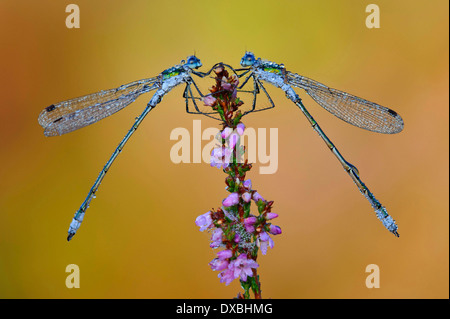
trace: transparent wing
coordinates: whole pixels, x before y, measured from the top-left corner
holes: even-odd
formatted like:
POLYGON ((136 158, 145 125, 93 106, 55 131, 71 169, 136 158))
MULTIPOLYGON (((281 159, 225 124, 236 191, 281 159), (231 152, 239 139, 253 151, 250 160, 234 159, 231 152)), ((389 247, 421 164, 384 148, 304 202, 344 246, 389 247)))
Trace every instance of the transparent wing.
POLYGON ((55 136, 65 134, 94 123, 117 112, 136 100, 140 95, 155 89, 158 87, 158 78, 154 77, 137 81, 123 85, 117 88, 106 90, 54 104, 44 109, 40 114, 38 118, 38 122, 44 129, 44 135, 49 136, 55 136))
POLYGON ((358 127, 371 131, 388 134, 394 134, 402 131, 404 126, 402 118, 395 111, 377 104, 341 91, 327 87, 327 86, 311 79, 293 73, 287 72, 287 77, 289 84, 305 90, 318 104, 337 117, 346 122, 358 127))

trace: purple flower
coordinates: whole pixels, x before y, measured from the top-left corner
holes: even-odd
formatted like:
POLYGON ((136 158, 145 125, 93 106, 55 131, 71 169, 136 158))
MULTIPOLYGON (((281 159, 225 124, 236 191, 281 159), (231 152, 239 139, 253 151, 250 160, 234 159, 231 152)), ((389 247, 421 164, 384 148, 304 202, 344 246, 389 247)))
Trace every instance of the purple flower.
POLYGON ((239 123, 236 128, 237 133, 241 136, 243 135, 245 129, 245 125, 243 123, 239 123))
POLYGON ((257 240, 257 246, 260 248, 263 255, 266 255, 268 246, 269 247, 272 248, 274 247, 274 242, 266 232, 261 232, 258 237, 257 240))
POLYGON ((281 228, 278 226, 271 224, 269 227, 269 232, 274 235, 277 235, 282 233, 281 228))
POLYGON ((237 233, 236 233, 234 238, 234 242, 237 243, 239 243, 240 239, 240 235, 237 233))
POLYGON ((210 165, 213 167, 221 168, 223 161, 222 162, 223 153, 222 148, 214 148, 211 153, 210 165))
POLYGON ((225 284, 228 285, 235 279, 234 275, 234 271, 233 270, 228 268, 219 274, 218 277, 220 278, 220 282, 225 284))
POLYGON ((227 168, 230 162, 230 158, 232 154, 232 150, 231 150, 227 148, 217 147, 219 148, 214 148, 211 153, 210 165, 213 167, 222 168, 220 167, 227 168))
POLYGON ((250 179, 247 179, 249 180, 245 180, 243 183, 243 185, 246 189, 250 190, 252 186, 252 183, 250 179))
POLYGON ((263 197, 257 192, 254 192, 253 195, 253 199, 256 203, 257 202, 260 200, 265 201, 263 197))
POLYGON ((234 277, 234 278, 238 278, 239 276, 242 281, 247 281, 247 276, 253 277, 253 273, 252 268, 256 268, 260 266, 252 259, 247 259, 247 255, 245 254, 241 254, 235 260, 231 261, 228 267, 228 269, 233 271, 234 277))
POLYGON ((212 235, 211 240, 210 248, 215 248, 219 247, 222 243, 222 238, 223 232, 221 228, 216 228, 212 235))
POLYGON ((212 225, 211 211, 197 217, 195 223, 195 224, 200 227, 200 231, 203 231, 212 225))
POLYGON ((271 238, 270 237, 266 232, 262 232, 259 234, 259 238, 263 241, 267 241, 271 238))
POLYGON ((231 193, 227 198, 223 200, 222 204, 224 205, 222 206, 229 207, 235 205, 239 203, 239 197, 238 193, 231 193))
POLYGON ((215 99, 212 95, 208 95, 203 98, 204 105, 208 106, 212 106, 216 101, 216 97, 215 99))
POLYGON ((233 255, 231 250, 225 250, 221 251, 217 253, 217 257, 222 260, 227 259, 232 257, 232 255, 233 255))
POLYGON ((216 258, 209 263, 209 264, 212 270, 217 271, 223 270, 228 268, 229 263, 227 260, 223 260, 216 258))
POLYGON ((251 194, 247 192, 246 192, 244 193, 243 193, 241 197, 242 197, 244 201, 248 203, 251 199, 251 194))

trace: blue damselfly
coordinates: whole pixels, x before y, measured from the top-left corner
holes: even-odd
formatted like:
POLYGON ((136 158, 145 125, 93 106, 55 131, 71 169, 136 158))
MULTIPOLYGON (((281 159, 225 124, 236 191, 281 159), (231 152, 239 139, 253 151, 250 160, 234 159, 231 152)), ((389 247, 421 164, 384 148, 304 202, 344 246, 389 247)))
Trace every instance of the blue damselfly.
POLYGON ((246 52, 240 63, 243 68, 234 71, 240 71, 239 77, 245 77, 240 89, 244 87, 252 78, 253 82, 254 100, 252 109, 247 112, 260 111, 255 109, 256 95, 263 91, 271 103, 270 109, 275 106, 261 81, 269 83, 285 92, 287 98, 296 104, 306 117, 313 128, 323 140, 336 157, 357 186, 360 191, 367 199, 373 207, 378 218, 388 230, 398 237, 397 226, 395 222, 387 212, 386 208, 379 202, 360 179, 358 169, 353 165, 347 162, 308 111, 303 104, 301 99, 291 86, 304 89, 318 104, 337 117, 353 125, 370 131, 388 134, 400 133, 404 126, 402 118, 394 111, 385 107, 325 85, 303 76, 287 71, 284 65, 260 59, 256 59, 254 53, 246 52))

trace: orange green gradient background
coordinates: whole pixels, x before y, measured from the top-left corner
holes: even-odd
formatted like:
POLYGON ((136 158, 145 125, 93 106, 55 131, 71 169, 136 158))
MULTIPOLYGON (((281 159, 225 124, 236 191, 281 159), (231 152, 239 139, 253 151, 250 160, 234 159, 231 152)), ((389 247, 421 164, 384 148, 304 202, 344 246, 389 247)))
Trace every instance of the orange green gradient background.
POLYGON ((1 76, 0 235, 0 298, 232 298, 241 290, 237 281, 226 287, 208 265, 216 253, 209 248, 209 234, 199 232, 194 218, 219 205, 226 195, 223 172, 206 164, 173 164, 170 160, 170 132, 179 126, 192 130, 192 119, 201 119, 203 128, 218 126, 218 122, 185 113, 181 86, 169 94, 148 116, 107 175, 76 237, 69 243, 65 240, 69 223, 107 159, 150 98, 149 94, 115 115, 96 124, 61 137, 45 138, 36 118, 41 110, 50 104, 155 75, 195 52, 206 67, 220 61, 237 66, 245 50, 251 50, 258 56, 287 65, 287 69, 391 108, 403 117, 406 129, 398 135, 381 135, 355 128, 332 116, 299 91, 307 107, 347 160, 358 168, 365 183, 399 224, 400 239, 387 232, 376 218, 371 207, 295 105, 289 102, 279 90, 269 87, 276 109, 244 117, 246 126, 256 128, 278 128, 278 171, 272 175, 259 175, 257 163, 248 176, 262 196, 275 202, 273 211, 280 215, 276 222, 284 232, 275 239, 275 248, 259 258, 263 298, 449 298, 449 73, 448 1, 374 1, 381 9, 381 29, 367 29, 365 23, 367 1, 74 1, 81 9, 81 29, 67 29, 65 8, 71 1, 0 1, 1 76), (366 289, 366 265, 377 264, 380 269, 380 289, 366 289), (65 285, 67 264, 80 266, 80 289, 68 289, 65 285))

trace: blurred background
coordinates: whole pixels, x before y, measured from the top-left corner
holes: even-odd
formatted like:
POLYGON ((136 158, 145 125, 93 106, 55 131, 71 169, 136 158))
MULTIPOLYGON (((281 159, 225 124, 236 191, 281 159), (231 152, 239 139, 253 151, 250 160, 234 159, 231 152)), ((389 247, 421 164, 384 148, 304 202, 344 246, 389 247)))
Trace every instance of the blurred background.
POLYGON ((36 120, 41 110, 54 103, 156 75, 195 52, 204 64, 203 70, 221 61, 237 67, 246 49, 260 57, 283 64, 292 71, 396 110, 404 119, 406 129, 398 135, 383 135, 361 130, 335 118, 298 90, 307 108, 348 161, 358 167, 362 179, 398 223, 400 239, 389 233, 375 217, 374 211, 298 109, 276 88, 268 87, 277 108, 244 117, 245 125, 254 128, 278 128, 278 171, 272 175, 259 175, 259 164, 247 175, 264 198, 272 200, 283 234, 274 238, 276 247, 258 258, 263 298, 449 298, 449 66, 448 1, 375 1, 380 9, 380 29, 369 29, 365 26, 367 1, 142 1, 23 1, 1 0, 0 5, 1 72, 0 243, 0 298, 232 298, 241 290, 237 281, 226 287, 208 265, 217 252, 209 249, 209 234, 200 232, 194 222, 197 216, 219 206, 228 193, 224 189, 225 174, 205 163, 175 164, 170 161, 171 131, 179 126, 192 132, 193 120, 201 120, 202 128, 219 127, 219 123, 205 117, 186 114, 181 85, 173 91, 149 114, 108 173, 78 233, 70 243, 66 241, 68 225, 106 161, 151 97, 148 93, 122 111, 98 123, 61 137, 46 138, 36 120), (80 29, 67 29, 65 7, 72 2, 80 7, 80 29), (80 269, 80 289, 68 289, 65 284, 67 264, 77 264, 80 269), (365 284, 368 264, 378 264, 380 271, 380 288, 368 289, 365 284))

